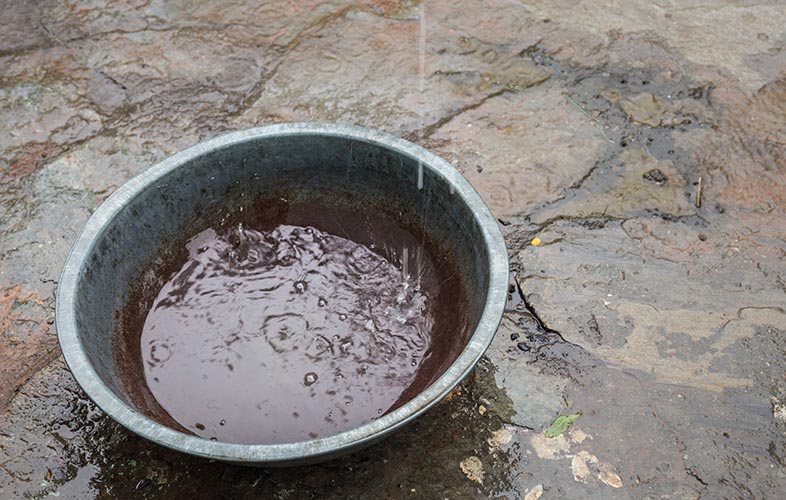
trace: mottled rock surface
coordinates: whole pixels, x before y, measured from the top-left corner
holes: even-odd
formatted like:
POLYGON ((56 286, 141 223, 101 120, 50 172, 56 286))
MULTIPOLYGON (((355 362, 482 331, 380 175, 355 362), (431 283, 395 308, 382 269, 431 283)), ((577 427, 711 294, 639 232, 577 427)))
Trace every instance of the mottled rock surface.
POLYGON ((786 7, 775 2, 641 1, 341 2, 43 1, 3 1, 0 10, 0 476, 0 498, 187 498, 628 498, 781 498, 786 488, 786 7), (226 131, 293 119, 337 121, 376 127, 408 138, 448 158, 473 183, 503 224, 512 266, 510 303, 496 338, 479 368, 452 397, 391 439, 345 459, 303 469, 255 470, 202 461, 171 452, 130 435, 89 403, 61 361, 53 324, 53 296, 67 251, 92 210, 125 180, 178 150, 226 131), (549 439, 543 432, 558 415, 582 414, 562 435, 549 439))

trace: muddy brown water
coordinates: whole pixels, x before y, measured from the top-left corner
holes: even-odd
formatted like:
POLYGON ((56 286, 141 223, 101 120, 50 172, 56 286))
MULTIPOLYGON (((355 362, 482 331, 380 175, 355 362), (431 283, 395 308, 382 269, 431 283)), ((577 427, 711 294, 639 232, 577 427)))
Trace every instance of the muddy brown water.
POLYGON ((283 443, 329 436, 362 425, 404 404, 435 380, 460 353, 468 334, 467 321, 459 312, 465 296, 452 264, 427 238, 378 214, 360 213, 350 208, 287 204, 283 207, 230 221, 224 220, 193 235, 158 271, 158 286, 139 291, 151 306, 144 314, 127 310, 119 358, 136 357, 124 378, 142 411, 168 425, 208 439, 249 444, 283 443))

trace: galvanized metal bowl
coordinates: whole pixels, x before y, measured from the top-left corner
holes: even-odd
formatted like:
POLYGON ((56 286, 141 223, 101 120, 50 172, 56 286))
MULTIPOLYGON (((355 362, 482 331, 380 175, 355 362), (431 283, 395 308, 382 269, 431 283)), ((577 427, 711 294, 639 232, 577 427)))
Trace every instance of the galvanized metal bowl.
POLYGON ((408 423, 446 396, 473 368, 489 345, 501 319, 506 297, 508 265, 506 249, 495 218, 468 182, 447 162, 419 146, 384 133, 353 126, 316 123, 292 123, 234 132, 196 145, 165 160, 124 184, 93 213, 66 260, 57 292, 56 323, 60 345, 69 368, 84 391, 103 411, 132 432, 156 443, 188 454, 235 463, 264 466, 297 465, 325 460, 370 445, 408 423), (251 445, 212 441, 182 432, 150 418, 134 402, 122 380, 114 352, 118 327, 118 312, 127 305, 132 288, 150 268, 151 260, 178 235, 192 234, 195 223, 206 214, 237 209, 238 196, 253 196, 284 187, 305 197, 323 197, 342 192, 356 203, 372 199, 408 209, 412 213, 428 210, 427 234, 448 249, 467 289, 471 335, 455 340, 466 343, 457 358, 431 385, 399 408, 369 423, 332 436, 299 442, 251 445))

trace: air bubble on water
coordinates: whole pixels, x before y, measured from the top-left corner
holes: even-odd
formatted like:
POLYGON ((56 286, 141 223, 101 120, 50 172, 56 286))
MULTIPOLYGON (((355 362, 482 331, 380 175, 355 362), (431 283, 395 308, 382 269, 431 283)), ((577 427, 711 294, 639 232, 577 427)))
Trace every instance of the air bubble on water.
POLYGON ((215 441, 213 442, 217 441, 217 437, 210 437, 210 441, 215 441))
POLYGON ((150 358, 153 362, 157 364, 161 364, 169 360, 172 356, 172 351, 170 347, 167 343, 162 342, 160 343, 153 343, 150 349, 150 358))
POLYGON ((224 426, 226 424, 226 420, 224 419, 222 419, 219 423, 220 426, 224 426))
POLYGON ((339 320, 344 321, 347 319, 347 315, 343 313, 342 313, 338 315, 339 320))
POLYGON ((310 386, 314 384, 318 379, 318 375, 317 374, 313 372, 308 372, 304 377, 304 383, 306 386, 310 386))
POLYGON ((417 362, 413 360, 411 363, 411 366, 415 367, 416 365, 417 367, 417 362))
POLYGON ((320 307, 324 307, 327 303, 326 299, 320 297, 318 301, 318 306, 320 307))
POLYGON ((306 288, 306 284, 302 281, 296 281, 294 287, 295 285, 295 288, 298 293, 302 293, 304 292, 306 288))

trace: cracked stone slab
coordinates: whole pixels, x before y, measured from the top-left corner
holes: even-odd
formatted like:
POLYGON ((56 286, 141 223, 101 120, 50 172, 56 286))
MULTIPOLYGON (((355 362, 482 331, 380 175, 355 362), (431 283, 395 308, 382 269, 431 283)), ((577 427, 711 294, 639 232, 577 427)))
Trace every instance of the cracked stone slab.
MULTIPOLYGON (((766 75, 749 66, 747 59, 749 55, 767 51, 783 31, 780 21, 786 14, 786 6, 776 3, 762 3, 747 5, 731 0, 716 2, 693 0, 687 2, 672 0, 661 2, 627 2, 619 0, 604 4, 603 8, 596 8, 592 1, 584 0, 577 3, 570 0, 548 1, 527 2, 528 9, 542 18, 548 18, 572 27, 572 31, 586 31, 604 38, 611 34, 633 31, 654 34, 668 41, 671 48, 693 63, 720 68, 735 75, 747 90, 753 90, 766 83, 766 75), (708 25, 719 28, 707 30, 708 25)), ((596 60, 608 55, 596 50, 589 56, 596 60)))
POLYGON ((654 212, 668 214, 674 218, 696 214, 696 210, 687 195, 690 191, 684 177, 669 160, 656 160, 642 147, 633 147, 624 151, 608 164, 593 167, 588 175, 580 181, 580 190, 573 191, 563 200, 553 205, 545 207, 532 216, 533 223, 541 223, 564 215, 577 218, 603 217, 622 218, 635 214, 654 212))
POLYGON ((523 47, 497 45, 461 34, 439 20, 426 17, 422 28, 418 17, 392 18, 362 9, 352 9, 321 27, 310 37, 288 52, 258 100, 240 118, 241 123, 262 123, 273 118, 280 120, 327 120, 371 125, 401 134, 406 133, 417 139, 431 133, 428 128, 450 116, 504 90, 515 90, 529 87, 547 80, 550 74, 518 54, 523 47), (429 44, 419 56, 421 29, 428 36, 429 44))
POLYGON ((558 88, 545 85, 514 94, 507 94, 488 101, 484 105, 460 115, 444 126, 433 136, 433 140, 445 142, 445 146, 437 146, 437 150, 452 160, 479 192, 484 193, 486 201, 496 215, 515 215, 565 194, 568 188, 582 177, 602 155, 608 143, 595 126, 573 107, 558 88))
POLYGON ((782 307, 783 291, 773 277, 765 277, 756 266, 756 260, 779 259, 776 247, 763 255, 761 246, 754 259, 750 251, 741 251, 742 241, 766 241, 765 235, 749 235, 732 224, 706 227, 685 222, 671 222, 657 217, 608 222, 602 227, 589 230, 578 220, 559 220, 541 232, 542 246, 526 248, 519 253, 520 272, 518 279, 522 289, 545 322, 566 338, 615 363, 644 370, 665 381, 711 388, 736 387, 744 381, 721 370, 708 370, 719 351, 735 340, 749 335, 750 330, 736 330, 727 328, 742 316, 745 306, 755 306, 747 315, 758 315, 757 324, 784 325, 786 313, 782 307), (728 281, 728 268, 734 268, 741 281, 728 281), (755 293, 755 302, 746 303, 742 297, 749 296, 755 293), (713 235, 704 242, 699 237, 699 233, 713 235))

